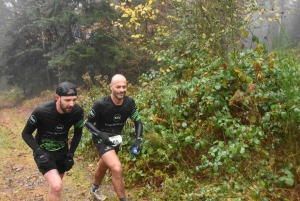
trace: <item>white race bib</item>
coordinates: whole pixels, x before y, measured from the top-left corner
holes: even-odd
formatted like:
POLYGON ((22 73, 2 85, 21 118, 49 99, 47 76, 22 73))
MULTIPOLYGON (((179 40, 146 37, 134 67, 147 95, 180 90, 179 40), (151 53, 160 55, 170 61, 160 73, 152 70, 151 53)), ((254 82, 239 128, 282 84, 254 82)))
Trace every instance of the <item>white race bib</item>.
POLYGON ((113 147, 117 146, 122 143, 122 136, 121 135, 117 135, 115 136, 109 137, 109 140, 114 143, 113 147))

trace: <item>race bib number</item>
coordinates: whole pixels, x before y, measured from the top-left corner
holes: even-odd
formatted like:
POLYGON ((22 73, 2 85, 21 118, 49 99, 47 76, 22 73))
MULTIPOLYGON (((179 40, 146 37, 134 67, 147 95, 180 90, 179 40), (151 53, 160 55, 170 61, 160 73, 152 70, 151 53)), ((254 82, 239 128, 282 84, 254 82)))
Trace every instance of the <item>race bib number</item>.
POLYGON ((117 146, 122 143, 122 136, 121 135, 117 135, 115 136, 109 137, 109 140, 114 143, 113 147, 117 146))

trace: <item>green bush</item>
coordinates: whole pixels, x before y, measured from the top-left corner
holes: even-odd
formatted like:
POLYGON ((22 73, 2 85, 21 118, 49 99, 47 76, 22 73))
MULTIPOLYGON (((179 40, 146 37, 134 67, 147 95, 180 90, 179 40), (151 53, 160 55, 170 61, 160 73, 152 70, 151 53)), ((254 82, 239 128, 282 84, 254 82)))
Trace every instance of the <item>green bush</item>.
MULTIPOLYGON (((299 134, 299 112, 297 104, 299 98, 298 85, 300 74, 298 70, 299 64, 289 52, 260 53, 258 45, 256 50, 244 50, 238 56, 219 59, 221 61, 217 66, 214 60, 201 68, 194 66, 187 70, 179 68, 169 72, 165 70, 153 71, 141 78, 142 87, 137 94, 136 101, 139 106, 144 125, 146 138, 141 156, 133 160, 134 168, 124 173, 128 183, 146 182, 150 188, 160 188, 165 197, 172 196, 171 192, 164 192, 161 186, 171 183, 178 183, 178 175, 185 174, 190 180, 191 185, 200 182, 195 178, 201 178, 202 191, 197 191, 190 187, 182 185, 172 187, 173 191, 179 192, 172 200, 182 200, 182 197, 192 200, 199 196, 205 200, 214 200, 220 195, 230 198, 256 200, 282 199, 286 197, 286 188, 291 190, 295 183, 295 169, 297 162, 286 153, 297 151, 299 146, 294 136, 299 134), (294 146, 290 146, 291 142, 294 146)), ((169 67, 168 60, 161 64, 169 67)))
POLYGON ((17 87, 15 87, 8 91, 6 97, 7 98, 6 101, 11 104, 15 104, 23 100, 24 98, 24 92, 22 91, 23 90, 17 87))

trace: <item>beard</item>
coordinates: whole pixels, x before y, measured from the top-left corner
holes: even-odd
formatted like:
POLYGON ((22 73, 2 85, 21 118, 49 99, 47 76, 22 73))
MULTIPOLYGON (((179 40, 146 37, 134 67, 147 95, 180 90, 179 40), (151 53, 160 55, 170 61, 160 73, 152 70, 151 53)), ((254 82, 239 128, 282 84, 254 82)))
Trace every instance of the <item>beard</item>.
POLYGON ((68 107, 67 105, 65 108, 61 102, 60 100, 60 106, 61 110, 65 113, 70 113, 72 111, 73 107, 68 107))

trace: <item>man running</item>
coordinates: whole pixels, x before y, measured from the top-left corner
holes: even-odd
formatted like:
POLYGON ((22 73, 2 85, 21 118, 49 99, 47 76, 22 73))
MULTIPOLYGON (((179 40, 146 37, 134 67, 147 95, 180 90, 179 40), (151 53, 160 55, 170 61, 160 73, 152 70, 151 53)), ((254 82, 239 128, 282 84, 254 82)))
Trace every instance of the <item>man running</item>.
POLYGON ((110 86, 111 94, 102 98, 95 103, 90 112, 85 123, 85 127, 93 134, 92 138, 100 157, 94 176, 94 178, 90 193, 93 196, 98 200, 103 200, 107 198, 100 193, 99 186, 106 173, 107 169, 110 169, 112 176, 112 183, 117 195, 121 201, 126 201, 125 188, 122 176, 122 166, 117 155, 122 141, 122 130, 128 118, 129 118, 134 122, 136 139, 134 141, 131 147, 135 147, 139 150, 142 139, 142 132, 143 126, 134 100, 130 97, 126 96, 126 92, 127 84, 126 79, 123 75, 117 74, 112 77, 110 86))
POLYGON ((49 186, 49 193, 48 197, 49 201, 62 201, 62 180, 65 172, 70 170, 74 164, 73 156, 82 136, 82 129, 84 125, 83 117, 84 111, 80 106, 76 104, 77 96, 77 92, 75 86, 69 82, 63 82, 58 85, 56 91, 55 100, 49 101, 42 104, 35 108, 28 120, 22 133, 22 137, 27 144, 33 151, 34 158, 39 170, 47 181, 49 186), (74 125, 74 133, 69 149, 68 142, 68 135, 69 129, 74 125), (35 137, 33 137, 33 132, 37 130, 35 137))

